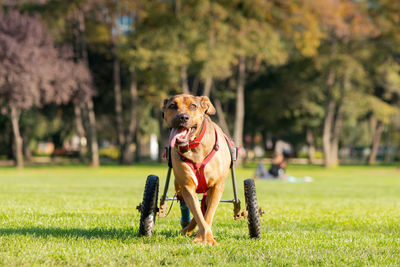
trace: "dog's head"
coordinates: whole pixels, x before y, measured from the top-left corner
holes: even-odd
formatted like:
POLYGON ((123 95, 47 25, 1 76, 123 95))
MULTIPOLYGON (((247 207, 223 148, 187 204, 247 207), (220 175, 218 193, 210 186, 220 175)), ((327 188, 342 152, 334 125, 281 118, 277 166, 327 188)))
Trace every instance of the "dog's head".
POLYGON ((170 98, 165 99, 162 107, 162 111, 164 119, 169 128, 171 128, 170 143, 172 147, 177 143, 187 143, 191 138, 196 136, 201 129, 206 114, 213 115, 216 111, 210 100, 207 96, 195 96, 184 94, 176 95, 170 98))

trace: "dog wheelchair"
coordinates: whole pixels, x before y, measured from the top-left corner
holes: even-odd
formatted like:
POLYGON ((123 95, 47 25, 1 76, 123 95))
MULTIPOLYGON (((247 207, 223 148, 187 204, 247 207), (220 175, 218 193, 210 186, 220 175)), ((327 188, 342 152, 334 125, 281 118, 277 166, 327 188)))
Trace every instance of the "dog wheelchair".
MULTIPOLYGON (((163 192, 158 206, 157 204, 159 189, 159 177, 155 175, 148 175, 146 182, 142 201, 136 208, 141 213, 140 218, 139 236, 152 236, 155 226, 156 217, 163 218, 167 216, 167 201, 178 201, 177 196, 171 197, 167 197, 172 168, 171 155, 171 147, 166 147, 166 153, 168 161, 168 170, 163 192)), ((243 218, 247 219, 250 238, 261 239, 260 217, 264 212, 258 205, 254 180, 252 179, 248 179, 244 180, 244 190, 246 209, 242 211, 241 208, 241 202, 238 196, 235 170, 234 163, 238 156, 239 147, 233 147, 229 146, 231 154, 231 165, 230 165, 233 188, 233 199, 221 199, 220 202, 227 203, 233 203, 234 220, 239 221, 243 218)))

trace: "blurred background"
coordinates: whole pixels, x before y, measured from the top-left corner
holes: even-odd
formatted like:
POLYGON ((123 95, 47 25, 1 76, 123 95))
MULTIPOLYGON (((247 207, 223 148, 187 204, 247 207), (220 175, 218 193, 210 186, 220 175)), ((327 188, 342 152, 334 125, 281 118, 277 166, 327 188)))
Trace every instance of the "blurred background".
POLYGON ((320 164, 327 167, 345 164, 400 163, 400 2, 391 0, 187 0, 35 0, 0 1, 0 165, 49 164, 82 163, 96 167, 102 164, 135 164, 139 162, 161 161, 164 147, 168 142, 168 131, 162 121, 160 107, 164 98, 180 93, 209 96, 217 111, 214 119, 243 149, 245 162, 270 158, 274 151, 285 152, 294 162, 320 164))

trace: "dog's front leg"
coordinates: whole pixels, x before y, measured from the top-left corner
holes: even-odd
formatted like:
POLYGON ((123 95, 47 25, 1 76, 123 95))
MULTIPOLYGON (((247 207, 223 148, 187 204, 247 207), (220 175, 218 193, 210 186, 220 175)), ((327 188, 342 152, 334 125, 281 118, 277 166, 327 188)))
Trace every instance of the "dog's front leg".
POLYGON ((213 245, 217 244, 212 233, 211 229, 209 225, 205 220, 201 211, 201 209, 196 192, 194 187, 185 186, 182 190, 182 195, 184 199, 195 219, 199 228, 199 230, 193 242, 213 245))
POLYGON ((207 195, 207 209, 205 213, 205 220, 211 229, 212 222, 218 205, 222 196, 224 188, 224 183, 219 183, 213 187, 208 190, 207 195))
MULTIPOLYGON (((218 205, 222 196, 223 191, 224 187, 224 183, 215 186, 209 189, 207 193, 207 208, 204 217, 205 220, 211 229, 213 218, 214 216, 218 205)), ((181 232, 185 234, 192 235, 193 231, 195 228, 197 224, 195 219, 193 218, 188 226, 185 227, 181 232)))

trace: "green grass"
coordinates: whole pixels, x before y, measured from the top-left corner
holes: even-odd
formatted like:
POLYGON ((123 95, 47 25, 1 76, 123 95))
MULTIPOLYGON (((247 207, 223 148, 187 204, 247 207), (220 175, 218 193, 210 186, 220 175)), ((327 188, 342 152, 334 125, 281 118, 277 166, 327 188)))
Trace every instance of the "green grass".
MULTIPOLYGON (((276 181, 256 181, 259 204, 266 212, 262 218, 262 241, 248 239, 247 221, 233 221, 233 205, 224 203, 219 205, 212 229, 220 245, 215 248, 192 243, 192 238, 179 234, 179 205, 175 204, 168 218, 157 219, 155 232, 152 238, 137 237, 139 214, 135 208, 142 198, 146 175, 152 173, 160 176, 162 190, 165 182, 166 166, 148 165, 135 167, 103 167, 97 170, 84 167, 69 167, 27 168, 20 171, 10 168, 0 168, 0 265, 100 265, 133 265, 148 266, 173 264, 181 266, 212 265, 226 266, 237 265, 282 265, 291 266, 328 265, 335 266, 400 265, 400 173, 393 167, 342 167, 332 170, 309 166, 290 166, 289 173, 295 176, 313 176, 314 183, 288 183, 276 181)), ((253 168, 238 169, 238 189, 243 202, 243 179, 253 176, 253 168)), ((232 185, 228 177, 224 198, 232 198, 232 185)), ((174 192, 171 185, 170 196, 174 192)))

